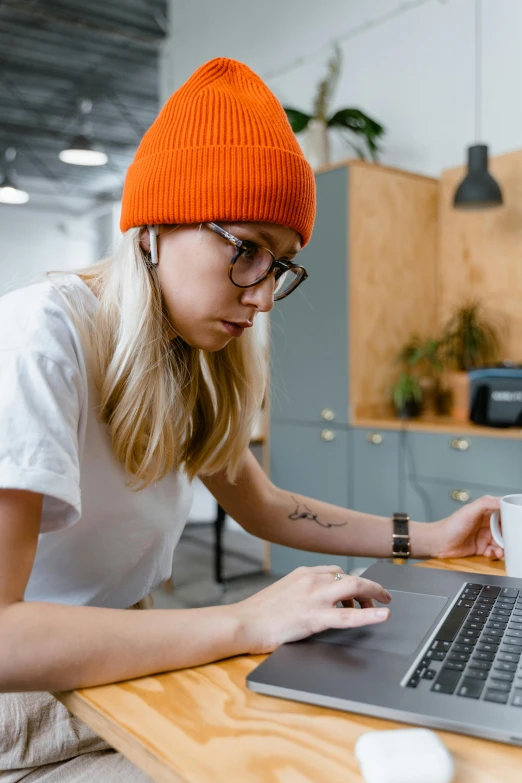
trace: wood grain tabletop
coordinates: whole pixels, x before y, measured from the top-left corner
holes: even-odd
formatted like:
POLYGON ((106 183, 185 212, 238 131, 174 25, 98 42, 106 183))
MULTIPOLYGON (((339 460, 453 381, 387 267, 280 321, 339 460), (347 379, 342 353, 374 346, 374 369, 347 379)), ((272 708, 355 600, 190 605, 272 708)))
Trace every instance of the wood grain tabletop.
MULTIPOLYGON (((356 740, 365 731, 404 728, 404 724, 266 696, 248 691, 245 678, 266 656, 241 656, 198 667, 55 695, 74 713, 158 783, 327 783, 361 783, 362 779, 353 751, 356 740)), ((454 758, 456 767, 455 783, 513 783, 522 777, 522 749, 503 744, 442 731, 436 731, 454 758)), ((450 560, 429 560, 417 565, 478 573, 505 574, 503 561, 492 562, 483 557, 450 560)))

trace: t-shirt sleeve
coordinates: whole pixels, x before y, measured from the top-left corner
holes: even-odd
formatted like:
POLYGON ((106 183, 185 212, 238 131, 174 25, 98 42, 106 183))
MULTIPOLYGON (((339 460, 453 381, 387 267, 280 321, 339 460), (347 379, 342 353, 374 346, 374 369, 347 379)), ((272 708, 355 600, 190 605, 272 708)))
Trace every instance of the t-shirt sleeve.
POLYGON ((66 364, 62 365, 35 350, 21 348, 0 350, 0 488, 12 488, 28 490, 44 495, 41 532, 45 533, 72 525, 81 517, 78 427, 82 401, 79 369, 66 364))

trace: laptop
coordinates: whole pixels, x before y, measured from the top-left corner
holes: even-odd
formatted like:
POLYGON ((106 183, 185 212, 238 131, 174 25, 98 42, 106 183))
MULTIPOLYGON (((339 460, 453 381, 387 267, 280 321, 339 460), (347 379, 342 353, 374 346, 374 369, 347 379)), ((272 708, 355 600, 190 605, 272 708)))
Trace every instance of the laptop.
POLYGON ((248 688, 259 693, 407 723, 462 733, 515 745, 522 745, 522 579, 415 567, 410 564, 400 566, 382 560, 366 570, 363 577, 382 584, 392 595, 391 614, 385 623, 360 628, 324 631, 301 641, 282 645, 247 677, 248 688))

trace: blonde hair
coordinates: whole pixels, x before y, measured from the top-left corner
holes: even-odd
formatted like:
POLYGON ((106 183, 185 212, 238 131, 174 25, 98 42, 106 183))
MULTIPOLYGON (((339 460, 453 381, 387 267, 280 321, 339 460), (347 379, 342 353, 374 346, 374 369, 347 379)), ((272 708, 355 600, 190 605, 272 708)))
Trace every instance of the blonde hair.
POLYGON ((130 475, 128 486, 138 491, 161 479, 170 471, 184 470, 191 480, 198 474, 212 474, 224 469, 231 483, 236 479, 249 444, 256 416, 261 407, 266 383, 266 369, 263 351, 252 328, 214 354, 189 346, 180 337, 170 338, 172 327, 164 308, 156 268, 145 262, 139 243, 140 228, 131 228, 124 235, 114 254, 89 267, 72 272, 93 283, 100 305, 91 317, 81 296, 72 289, 59 286, 52 278, 60 272, 48 272, 49 278, 67 300, 89 358, 100 394, 100 417, 107 425, 114 455, 130 475))

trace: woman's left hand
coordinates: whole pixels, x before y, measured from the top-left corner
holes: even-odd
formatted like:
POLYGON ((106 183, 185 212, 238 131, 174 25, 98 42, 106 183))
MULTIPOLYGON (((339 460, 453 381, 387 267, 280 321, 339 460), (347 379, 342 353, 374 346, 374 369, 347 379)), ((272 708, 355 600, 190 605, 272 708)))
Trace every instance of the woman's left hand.
POLYGON ((490 525, 490 514, 500 508, 499 498, 491 496, 484 496, 464 506, 449 517, 433 523, 433 556, 440 558, 458 558, 477 555, 481 555, 493 559, 500 559, 504 554, 504 550, 496 544, 491 534, 490 525))

